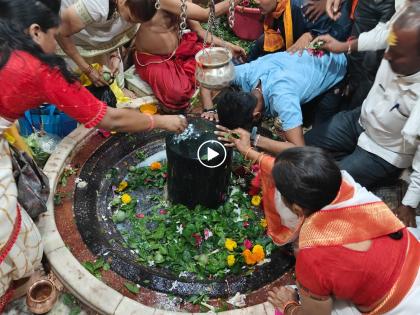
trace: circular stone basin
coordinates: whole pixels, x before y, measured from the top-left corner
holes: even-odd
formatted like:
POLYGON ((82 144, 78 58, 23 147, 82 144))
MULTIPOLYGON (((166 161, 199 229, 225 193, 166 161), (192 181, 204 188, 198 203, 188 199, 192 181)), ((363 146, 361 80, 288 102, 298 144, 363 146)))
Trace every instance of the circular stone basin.
MULTIPOLYGON (((153 133, 132 135, 118 134, 106 140, 89 158, 81 168, 79 178, 87 183, 86 187, 76 187, 74 195, 74 211, 77 227, 84 241, 93 254, 108 261, 112 270, 132 282, 157 291, 184 297, 199 293, 204 294, 212 298, 229 296, 239 292, 243 293, 256 290, 277 279, 290 269, 294 261, 292 255, 287 251, 281 248, 277 248, 272 252, 270 257, 271 261, 259 266, 248 276, 229 276, 224 279, 199 281, 188 278, 181 278, 167 270, 139 263, 137 254, 128 248, 121 234, 121 230, 128 229, 124 225, 116 224, 111 220, 112 210, 109 204, 114 197, 112 180, 119 182, 126 176, 130 165, 136 165, 138 161, 136 154, 141 151, 146 159, 144 164, 148 165, 154 160, 164 159, 165 141, 166 132, 153 133)), ((156 196, 165 194, 163 189, 142 187, 133 198, 139 197, 140 203, 139 207, 147 210, 151 205, 145 196, 156 196)))

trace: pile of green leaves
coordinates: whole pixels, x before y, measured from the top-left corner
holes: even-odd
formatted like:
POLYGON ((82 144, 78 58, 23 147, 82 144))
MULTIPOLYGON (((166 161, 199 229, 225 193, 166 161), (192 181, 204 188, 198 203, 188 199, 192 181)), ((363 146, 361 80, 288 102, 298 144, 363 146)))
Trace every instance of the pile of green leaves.
MULTIPOLYGON (((222 39, 227 42, 237 45, 245 49, 246 52, 249 52, 249 50, 253 43, 253 41, 249 41, 243 40, 237 37, 233 32, 229 26, 228 23, 226 16, 223 16, 216 19, 216 26, 214 30, 214 35, 222 39)), ((203 29, 207 29, 208 25, 207 23, 202 23, 203 29)))
POLYGON ((245 248, 243 244, 246 239, 264 247, 266 256, 270 255, 274 245, 261 224, 262 215, 259 209, 251 204, 251 197, 242 191, 238 185, 233 186, 229 199, 224 205, 216 209, 210 209, 198 205, 193 211, 182 205, 169 205, 159 197, 152 196, 156 205, 144 213, 137 209, 137 200, 132 200, 127 204, 122 203, 119 199, 122 194, 129 194, 142 186, 147 186, 163 188, 165 181, 166 167, 165 163, 160 170, 152 170, 148 167, 129 167, 128 187, 117 195, 110 204, 114 209, 113 220, 117 223, 126 222, 130 228, 121 232, 126 242, 126 246, 138 255, 138 261, 146 265, 164 268, 177 275, 199 279, 223 278, 230 274, 247 274, 253 272, 253 267, 245 264, 242 253, 245 248), (227 238, 234 240, 238 244, 237 248, 230 252, 225 247, 225 242, 227 238), (228 266, 227 259, 228 255, 235 255, 235 262, 232 266, 228 266))
POLYGON ((50 154, 44 151, 41 146, 39 136, 35 133, 33 133, 27 137, 23 137, 24 140, 33 153, 33 157, 38 166, 42 168, 44 167, 50 155, 50 154))

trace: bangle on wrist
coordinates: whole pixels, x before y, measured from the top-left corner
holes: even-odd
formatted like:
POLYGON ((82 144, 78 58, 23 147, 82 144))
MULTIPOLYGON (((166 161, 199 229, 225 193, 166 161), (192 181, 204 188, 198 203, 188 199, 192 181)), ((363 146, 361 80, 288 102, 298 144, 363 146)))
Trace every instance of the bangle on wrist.
POLYGON ((150 125, 148 129, 145 131, 150 131, 154 129, 155 125, 155 121, 153 115, 146 113, 145 114, 150 120, 150 125))
POLYGON ((249 153, 252 149, 254 149, 251 145, 246 151, 244 157, 246 159, 248 159, 248 157, 247 157, 249 153))
POLYGON ((300 305, 297 301, 293 300, 289 300, 291 301, 287 301, 284 306, 282 312, 283 310, 283 314, 287 314, 287 312, 291 307, 295 307, 300 305))
POLYGON ((296 315, 294 314, 298 312, 297 311, 303 306, 299 305, 294 305, 292 306, 291 306, 285 311, 288 312, 283 314, 287 315, 296 315))

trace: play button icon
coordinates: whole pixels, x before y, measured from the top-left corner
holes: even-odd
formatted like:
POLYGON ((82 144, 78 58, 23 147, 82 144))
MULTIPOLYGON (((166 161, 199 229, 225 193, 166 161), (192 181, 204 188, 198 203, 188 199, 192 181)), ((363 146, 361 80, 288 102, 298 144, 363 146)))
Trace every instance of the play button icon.
POLYGON ((218 141, 214 140, 207 140, 200 145, 197 151, 197 157, 200 163, 204 166, 210 168, 215 168, 221 166, 225 162, 227 153, 226 149, 223 144, 218 141))
POLYGON ((217 157, 218 155, 219 157, 219 153, 218 153, 212 149, 211 148, 207 148, 207 161, 209 161, 217 157))

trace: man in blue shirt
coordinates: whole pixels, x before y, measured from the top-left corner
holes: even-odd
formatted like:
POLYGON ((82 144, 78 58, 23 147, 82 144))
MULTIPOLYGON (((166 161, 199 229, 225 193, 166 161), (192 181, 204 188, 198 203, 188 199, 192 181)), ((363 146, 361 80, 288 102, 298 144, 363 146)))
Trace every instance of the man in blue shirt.
MULTIPOLYGON (((263 115, 269 117, 278 117, 281 122, 287 141, 297 145, 304 145, 302 126, 303 119, 300 105, 306 103, 325 92, 343 79, 346 72, 346 57, 342 54, 326 54, 321 57, 312 56, 305 50, 302 55, 280 52, 266 55, 246 64, 235 66, 235 78, 233 84, 239 87, 242 91, 250 93, 256 97, 257 103, 253 112, 254 119, 259 119, 263 115)), ((203 95, 203 105, 205 109, 203 116, 209 118, 208 114, 214 106, 210 98, 203 95)))

